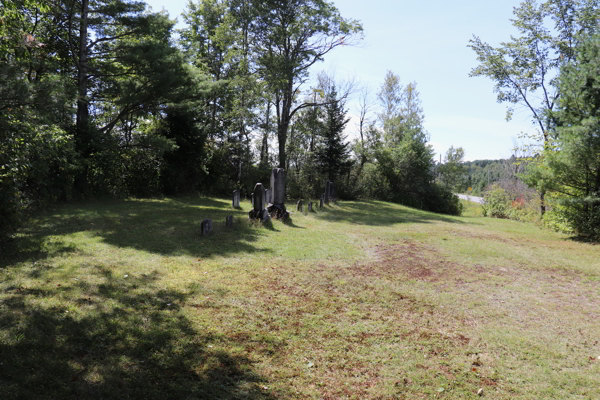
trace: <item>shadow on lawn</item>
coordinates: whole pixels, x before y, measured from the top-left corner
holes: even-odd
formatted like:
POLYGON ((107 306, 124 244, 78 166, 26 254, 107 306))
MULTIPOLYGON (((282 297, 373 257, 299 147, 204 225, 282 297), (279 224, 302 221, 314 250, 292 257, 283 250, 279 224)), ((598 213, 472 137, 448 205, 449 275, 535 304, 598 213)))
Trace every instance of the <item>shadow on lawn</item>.
POLYGON ((465 223, 457 219, 448 216, 415 209, 395 207, 388 203, 377 201, 361 201, 347 202, 345 201, 333 206, 326 206, 325 211, 315 214, 316 218, 334 222, 342 222, 354 224, 379 226, 390 225, 401 223, 429 223, 439 221, 453 223, 465 223))
POLYGON ((249 225, 246 210, 231 208, 228 202, 202 198, 179 198, 163 200, 131 200, 69 205, 62 208, 57 212, 39 217, 35 223, 31 224, 9 245, 11 249, 0 255, 0 268, 21 261, 42 259, 60 252, 74 252, 78 250, 57 240, 49 242, 47 237, 87 231, 102 238, 107 243, 120 247, 128 247, 159 254, 191 255, 204 258, 228 253, 265 251, 249 244, 263 234, 260 228, 249 225), (200 224, 205 219, 213 219, 213 233, 206 237, 200 236, 200 224), (232 214, 235 220, 233 228, 225 228, 225 217, 232 214))
MULTIPOLYGON (((181 291, 160 289, 156 284, 159 277, 156 272, 137 278, 114 277, 109 270, 99 268, 96 273, 101 280, 101 284, 89 285, 82 281, 57 287, 44 283, 44 278, 36 281, 44 289, 34 289, 12 286, 5 291, 0 312, 0 399, 226 399, 273 400, 277 398, 263 389, 268 383, 253 371, 253 361, 243 355, 230 353, 228 349, 257 345, 256 338, 250 339, 214 335, 196 330, 182 312, 187 302, 195 303, 194 297, 197 293, 203 298, 210 291, 198 286, 181 291)), ((226 291, 212 290, 211 298, 226 296, 226 291)))

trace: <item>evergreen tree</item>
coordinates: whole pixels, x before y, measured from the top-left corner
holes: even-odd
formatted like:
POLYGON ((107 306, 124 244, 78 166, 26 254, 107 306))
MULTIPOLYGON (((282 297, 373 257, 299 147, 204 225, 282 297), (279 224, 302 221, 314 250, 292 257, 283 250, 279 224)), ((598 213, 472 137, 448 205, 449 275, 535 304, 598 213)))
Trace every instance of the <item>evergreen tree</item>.
POLYGON ((556 137, 552 148, 548 148, 542 162, 534 164, 531 172, 525 176, 529 183, 535 184, 542 179, 547 182, 548 191, 559 199, 559 206, 555 208, 559 214, 568 221, 576 233, 600 241, 600 63, 600 34, 586 37, 575 50, 576 60, 563 67, 559 79, 560 96, 558 110, 551 116, 557 120, 556 137))
POLYGON ((347 172, 352 164, 350 157, 350 143, 345 142, 346 137, 343 133, 346 125, 350 120, 346 115, 347 111, 344 107, 344 102, 337 98, 338 94, 335 84, 331 84, 327 96, 327 103, 324 107, 325 109, 325 117, 323 134, 321 147, 317 149, 317 158, 320 164, 322 172, 326 175, 329 180, 335 180, 335 177, 347 172))

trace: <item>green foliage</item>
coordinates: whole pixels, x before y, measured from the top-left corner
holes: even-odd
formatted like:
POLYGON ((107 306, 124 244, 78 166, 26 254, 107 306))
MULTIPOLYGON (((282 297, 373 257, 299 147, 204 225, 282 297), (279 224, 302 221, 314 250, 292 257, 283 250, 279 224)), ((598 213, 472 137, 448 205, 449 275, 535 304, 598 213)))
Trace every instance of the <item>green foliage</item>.
POLYGON ((576 61, 563 67, 559 78, 561 93, 559 109, 553 116, 557 119, 557 150, 547 151, 548 163, 553 178, 550 189, 566 196, 562 202, 565 217, 578 234, 600 241, 600 137, 598 133, 600 128, 600 34, 588 37, 582 36, 581 41, 576 50, 576 61))
POLYGON ((600 68, 600 35, 581 38, 575 52, 576 60, 564 66, 559 77, 559 86, 561 94, 558 110, 550 114, 556 122, 553 142, 546 147, 544 153, 535 160, 525 177, 532 186, 543 188, 553 195, 553 215, 548 218, 548 224, 565 232, 564 222, 568 221, 571 230, 581 236, 596 240, 600 240, 600 156, 600 140, 598 134, 600 127, 600 80, 597 75, 600 68))
POLYGON ((336 181, 336 178, 342 176, 350 169, 352 162, 349 157, 350 153, 350 143, 345 141, 346 137, 343 133, 345 127, 350 119, 346 116, 347 110, 344 109, 344 103, 343 99, 339 99, 335 85, 333 83, 327 90, 327 99, 328 103, 324 106, 324 128, 322 134, 322 143, 317 148, 316 153, 316 157, 320 165, 321 172, 331 181, 336 181))
POLYGON ((544 226, 555 231, 570 234, 574 233, 573 227, 571 221, 567 218, 568 212, 565 206, 561 202, 561 195, 552 192, 547 195, 546 200, 549 205, 549 209, 542 218, 542 222, 544 226))
POLYGON ((451 146, 446 153, 443 164, 438 167, 438 172, 441 182, 448 190, 461 192, 465 185, 464 178, 466 170, 463 164, 464 158, 464 149, 461 147, 455 148, 451 146))
POLYGON ((380 176, 373 180, 378 183, 373 193, 379 197, 413 207, 436 212, 460 215, 462 207, 457 196, 453 195, 450 191, 435 184, 433 171, 434 165, 432 147, 421 141, 409 137, 404 139, 395 147, 384 147, 376 152, 377 163, 377 172, 380 176))
POLYGON ((38 118, 25 112, 0 112, 0 236, 4 236, 12 232, 17 225, 32 212, 56 201, 70 199, 75 170, 74 161, 76 157, 73 146, 72 136, 54 125, 46 125, 38 118))
MULTIPOLYGON (((494 81, 498 102, 505 102, 521 106, 529 110, 532 120, 537 127, 537 146, 527 144, 528 150, 539 156, 552 146, 553 132, 558 122, 553 112, 562 96, 563 88, 559 88, 557 76, 561 68, 575 61, 576 46, 585 35, 591 35, 597 30, 600 19, 600 10, 597 0, 547 0, 539 3, 535 0, 524 0, 513 12, 515 16, 511 23, 520 33, 511 37, 509 41, 495 48, 484 42, 478 37, 474 36, 469 45, 476 53, 479 65, 472 70, 470 76, 486 76, 494 81), (550 28, 550 20, 554 26, 550 28)), ((542 175, 538 174, 535 185, 540 192, 540 212, 545 213, 545 187, 552 183, 541 181, 542 175)), ((507 120, 512 117, 513 107, 508 107, 507 120)))
POLYGON ((425 210, 450 215, 461 215, 463 210, 463 205, 458 197, 445 187, 436 184, 432 184, 427 187, 426 195, 423 199, 423 204, 422 208, 425 210))
POLYGON ((537 203, 531 199, 525 199, 527 197, 520 195, 516 197, 504 188, 497 184, 494 184, 485 191, 484 198, 485 202, 482 206, 483 210, 483 216, 487 216, 497 218, 511 219, 523 222, 539 222, 539 213, 536 211, 537 203))
POLYGON ((488 216, 496 218, 509 218, 509 210, 511 206, 511 202, 512 200, 506 192, 505 190, 495 185, 493 185, 484 195, 485 202, 483 205, 484 212, 484 216, 488 216))
POLYGON ((302 168, 294 168, 290 170, 286 177, 287 192, 287 196, 292 199, 318 199, 323 192, 325 177, 314 153, 309 152, 305 155, 302 168))
MULTIPOLYGON (((498 102, 505 102, 522 105, 531 111, 533 120, 539 128, 545 142, 547 142, 549 133, 554 121, 547 118, 548 112, 553 110, 559 97, 556 80, 551 71, 558 72, 559 68, 574 59, 574 48, 578 41, 577 32, 592 32, 597 28, 599 13, 597 0, 547 0, 539 3, 535 0, 524 0, 513 12, 515 17, 512 21, 513 26, 519 31, 519 35, 495 48, 475 36, 470 41, 469 47, 475 51, 480 64, 471 71, 471 76, 486 76, 494 81, 498 102), (549 18, 554 22, 554 30, 550 29, 546 23, 549 18)), ((508 108, 507 119, 511 118, 513 110, 508 108)))
POLYGON ((400 83, 400 77, 388 70, 377 96, 383 111, 378 115, 383 131, 383 138, 388 145, 396 145, 406 137, 414 138, 418 140, 427 141, 428 135, 423 126, 424 116, 419 93, 416 89, 416 83, 412 82, 405 86, 400 83))
POLYGON ((322 60, 325 55, 338 46, 353 44, 353 38, 362 36, 362 26, 358 21, 343 18, 333 3, 321 0, 291 0, 287 1, 267 0, 253 3, 255 18, 248 28, 248 32, 251 36, 250 43, 258 73, 265 84, 266 89, 273 95, 272 100, 276 110, 279 167, 284 168, 286 164, 286 142, 288 138, 288 129, 296 112, 307 107, 324 104, 311 102, 297 102, 297 96, 308 75, 310 67, 322 60))

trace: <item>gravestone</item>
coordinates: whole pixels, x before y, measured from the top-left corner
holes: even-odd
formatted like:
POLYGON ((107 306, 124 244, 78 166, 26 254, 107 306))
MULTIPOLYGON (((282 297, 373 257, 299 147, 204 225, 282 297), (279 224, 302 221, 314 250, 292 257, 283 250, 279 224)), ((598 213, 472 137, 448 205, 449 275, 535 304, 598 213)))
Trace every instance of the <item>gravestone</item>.
POLYGON ((270 179, 271 203, 275 205, 283 205, 285 201, 285 170, 282 168, 274 168, 271 175, 270 179))
POLYGON ((312 202, 308 202, 308 212, 312 212, 313 211, 312 208, 313 204, 312 202))
POLYGON ((297 203, 297 211, 298 211, 302 212, 303 208, 303 201, 301 200, 300 199, 297 203))
POLYGON ((268 208, 270 214, 276 218, 284 220, 289 217, 289 213, 287 212, 284 204, 285 200, 285 170, 282 168, 273 168, 270 180, 270 202, 268 208))
POLYGON ((212 220, 210 219, 206 219, 201 222, 201 228, 200 226, 202 236, 205 236, 211 233, 212 231, 212 220))
POLYGON ((319 205, 319 209, 322 209, 324 205, 324 195, 321 195, 319 205))
POLYGON ((232 204, 233 208, 240 208, 240 191, 238 190, 234 190, 233 193, 233 199, 232 204))
POLYGON ((263 219, 264 202, 264 198, 265 192, 262 183, 257 183, 252 194, 252 199, 253 209, 249 213, 249 218, 258 218, 263 219))
POLYGON ((231 215, 227 216, 226 217, 226 227, 232 227, 233 225, 233 216, 231 215))
POLYGON ((271 191, 270 189, 266 189, 265 192, 265 199, 264 201, 265 205, 272 203, 271 200, 271 191))

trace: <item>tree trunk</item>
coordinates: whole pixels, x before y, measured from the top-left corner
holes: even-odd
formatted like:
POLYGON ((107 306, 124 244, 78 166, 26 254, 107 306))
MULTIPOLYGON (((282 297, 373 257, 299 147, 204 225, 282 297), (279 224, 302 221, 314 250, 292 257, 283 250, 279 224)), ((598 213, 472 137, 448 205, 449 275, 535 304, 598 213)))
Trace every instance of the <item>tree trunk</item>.
POLYGON ((83 160, 82 167, 75 179, 75 187, 77 191, 83 194, 88 190, 87 173, 88 169, 87 160, 91 153, 91 142, 89 124, 89 108, 87 95, 88 83, 88 57, 87 50, 88 22, 89 0, 82 0, 79 45, 78 70, 78 90, 76 120, 76 146, 79 154, 83 160))
POLYGON ((87 42, 88 26, 87 27, 88 12, 88 0, 83 0, 82 2, 79 47, 79 56, 78 61, 79 65, 78 72, 78 88, 77 111, 77 116, 76 125, 78 134, 84 133, 87 129, 89 111, 87 98, 88 76, 87 42))
POLYGON ((545 199, 545 191, 543 188, 540 192, 540 211, 542 218, 544 215, 546 210, 545 199))
POLYGON ((285 148, 287 136, 287 124, 282 123, 278 127, 278 137, 279 159, 279 168, 285 168, 286 162, 286 157, 285 148))
POLYGON ((264 132, 262 140, 260 159, 260 162, 261 166, 269 165, 268 164, 268 139, 270 128, 269 124, 270 104, 267 107, 266 120, 264 132))

